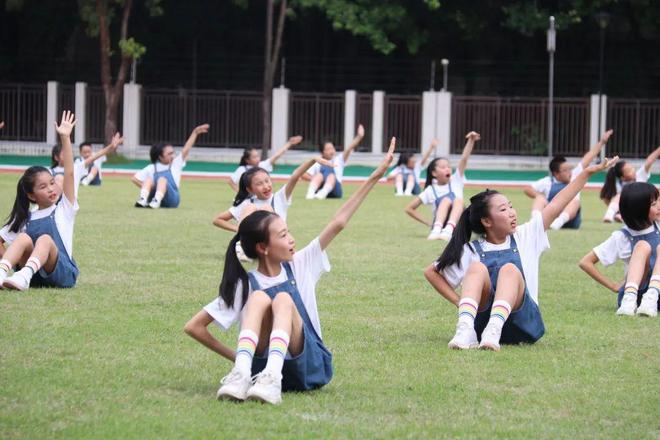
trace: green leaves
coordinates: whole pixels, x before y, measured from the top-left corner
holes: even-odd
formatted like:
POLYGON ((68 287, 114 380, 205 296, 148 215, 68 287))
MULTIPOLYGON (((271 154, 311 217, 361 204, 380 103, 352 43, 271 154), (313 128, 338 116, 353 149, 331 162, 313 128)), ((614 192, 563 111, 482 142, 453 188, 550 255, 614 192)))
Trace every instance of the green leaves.
POLYGON ((119 47, 123 56, 127 56, 132 58, 133 60, 137 60, 146 53, 146 47, 138 42, 132 37, 128 38, 129 39, 119 41, 119 47))

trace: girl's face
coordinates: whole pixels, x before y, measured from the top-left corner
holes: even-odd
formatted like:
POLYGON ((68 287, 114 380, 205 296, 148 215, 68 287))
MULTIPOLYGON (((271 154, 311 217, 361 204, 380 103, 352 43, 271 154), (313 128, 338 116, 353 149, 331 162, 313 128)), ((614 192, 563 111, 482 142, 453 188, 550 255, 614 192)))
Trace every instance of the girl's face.
POLYGON ((331 160, 335 157, 336 151, 335 147, 334 146, 331 142, 326 142, 323 147, 322 153, 322 157, 327 160, 331 160))
POLYGON ((269 243, 265 246, 264 251, 266 257, 276 261, 291 261, 295 252, 295 240, 289 231, 284 219, 278 218, 272 221, 269 226, 269 243))
POLYGON ((51 206, 57 202, 62 192, 60 186, 56 184, 55 179, 49 172, 42 172, 37 174, 35 178, 32 192, 28 194, 28 198, 42 209, 51 206))
POLYGON ((173 162, 174 156, 174 148, 170 145, 166 145, 162 151, 161 155, 159 156, 159 160, 162 164, 167 165, 171 164, 173 162))
POLYGON ((248 189, 249 193, 255 196, 261 200, 266 200, 271 197, 272 193, 272 183, 269 174, 261 171, 253 175, 251 179, 250 184, 247 189, 248 189))
POLYGON ((249 151, 249 155, 247 161, 248 165, 255 167, 258 166, 261 158, 259 151, 257 149, 253 149, 249 151))
POLYGON ((635 175, 635 168, 627 162, 622 168, 622 175, 621 180, 626 182, 630 182, 635 181, 636 176, 635 175))
POLYGON ((487 235, 491 235, 500 236, 512 234, 515 230, 517 226, 517 213, 508 198, 501 194, 496 194, 489 198, 489 206, 488 208, 489 216, 483 219, 482 222, 486 230, 487 235))
POLYGON ((653 200, 651 204, 649 210, 649 221, 652 222, 660 220, 660 204, 657 200, 653 200))
MULTIPOLYGON (((414 169, 416 164, 416 158, 415 156, 411 156, 406 163, 406 167, 410 169, 414 169)), ((437 166, 436 167, 437 169, 437 166)))
POLYGON ((88 145, 84 145, 80 150, 81 157, 84 159, 87 159, 93 155, 92 147, 88 145))
POLYGON ((441 159, 436 162, 433 170, 432 175, 436 180, 439 185, 443 185, 447 184, 450 180, 451 176, 451 168, 448 161, 445 159, 441 159))

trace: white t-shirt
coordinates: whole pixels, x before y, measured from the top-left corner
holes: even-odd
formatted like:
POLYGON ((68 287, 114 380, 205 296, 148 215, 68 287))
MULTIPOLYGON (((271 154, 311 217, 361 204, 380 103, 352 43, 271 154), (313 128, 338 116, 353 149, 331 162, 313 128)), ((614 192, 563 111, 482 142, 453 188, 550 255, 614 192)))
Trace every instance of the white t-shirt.
MULTIPOLYGON (((345 165, 343 157, 343 152, 337 152, 331 163, 335 164, 334 171, 337 180, 340 184, 342 182, 345 165)), ((321 172, 321 164, 315 163, 307 172, 310 176, 314 176, 316 174, 321 172)))
MULTIPOLYGON (((636 171, 635 182, 648 182, 651 176, 650 172, 647 172, 644 166, 642 166, 636 171)), ((622 187, 633 182, 621 182, 618 178, 616 181, 616 186, 617 194, 621 192, 622 187)))
MULTIPOLYGON (((553 180, 553 179, 550 175, 538 180, 531 185, 534 190, 538 193, 540 193, 547 199, 549 196, 553 180)), ((572 170, 571 175, 570 181, 572 181, 584 170, 580 161, 572 170)), ((575 198, 579 198, 579 194, 575 198)))
POLYGON ((398 166, 391 170, 388 177, 394 177, 400 174, 409 173, 413 173, 415 177, 415 181, 419 183, 421 179, 421 174, 422 170, 419 162, 416 162, 414 167, 412 170, 404 164, 398 166))
MULTIPOLYGON (((177 187, 179 187, 183 168, 184 168, 186 164, 181 153, 179 153, 172 161, 171 165, 166 165, 156 161, 155 167, 157 172, 164 172, 171 168, 171 172, 177 187)), ((152 163, 136 173, 135 173, 134 177, 143 182, 148 178, 153 178, 154 174, 154 164, 152 163)))
POLYGON ((287 199, 285 187, 283 187, 269 198, 264 200, 253 197, 246 199, 237 206, 230 207, 229 210, 235 220, 240 221, 243 210, 250 204, 254 204, 259 209, 265 206, 269 206, 272 204, 274 208, 274 212, 280 216, 284 220, 286 220, 287 212, 292 200, 291 198, 287 199))
MULTIPOLYGON (((600 261, 604 266, 609 266, 615 263, 619 260, 622 260, 624 264, 624 270, 627 275, 628 265, 631 255, 631 242, 621 230, 617 230, 611 233, 611 236, 605 241, 592 249, 600 261)), ((633 236, 641 235, 653 232, 654 228, 653 225, 648 228, 639 231, 630 229, 626 226, 623 227, 633 236)), ((656 226, 660 227, 660 223, 656 222, 656 226)))
POLYGON ((432 185, 425 188, 418 196, 421 200, 423 204, 434 204, 436 197, 439 198, 449 193, 451 184, 451 191, 455 194, 456 198, 463 198, 463 191, 465 179, 465 176, 460 174, 458 168, 451 176, 449 183, 442 185, 438 185, 434 179, 432 185))
MULTIPOLYGON (((306 247, 295 253, 291 264, 294 277, 303 303, 317 334, 322 337, 316 299, 315 287, 322 274, 330 271, 331 267, 326 252, 321 249, 319 239, 315 238, 306 247)), ((239 280, 237 284, 236 294, 233 307, 229 308, 220 297, 205 306, 204 310, 212 316, 216 325, 224 330, 228 330, 233 324, 242 319, 243 312, 242 301, 242 284, 239 280)), ((287 278, 285 269, 282 265, 280 274, 274 277, 268 277, 255 270, 251 271, 255 276, 262 290, 285 282, 287 278)), ((249 288, 249 295, 253 290, 249 288)))
MULTIPOLYGON (((73 234, 75 217, 79 208, 77 201, 73 204, 63 195, 58 203, 47 208, 34 210, 30 214, 30 220, 37 220, 48 216, 55 210, 54 217, 57 229, 68 254, 71 259, 73 255, 73 234)), ((0 231, 0 236, 7 244, 11 244, 17 237, 18 233, 9 232, 9 226, 5 225, 0 231)), ((20 228, 19 233, 27 231, 25 225, 20 228)))
MULTIPOLYGON (((232 173, 230 177, 233 182, 238 185, 241 177, 245 172, 254 167, 250 165, 241 165, 232 173)), ((262 168, 270 173, 273 169, 270 159, 266 159, 266 160, 259 162, 258 167, 262 168)))
MULTIPOLYGON (((538 304, 538 291, 539 263, 541 254, 550 247, 548 239, 543 223, 543 218, 540 212, 534 210, 530 221, 517 227, 513 235, 516 241, 521 261, 527 288, 532 299, 538 304)), ((462 284, 465 275, 471 263, 480 261, 479 255, 473 251, 470 245, 464 244, 463 253, 460 264, 455 264, 442 270, 442 274, 449 284, 455 289, 462 284)), ((493 244, 480 237, 479 242, 485 252, 508 249, 510 248, 510 235, 503 244, 493 244)))

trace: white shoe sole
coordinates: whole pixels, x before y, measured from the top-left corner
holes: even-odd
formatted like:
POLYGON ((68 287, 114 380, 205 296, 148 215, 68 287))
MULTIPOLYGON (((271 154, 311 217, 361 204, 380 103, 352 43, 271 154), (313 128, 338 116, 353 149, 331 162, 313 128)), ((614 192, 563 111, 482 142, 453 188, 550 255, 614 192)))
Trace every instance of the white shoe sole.
POLYGON ((483 342, 477 347, 481 350, 500 351, 500 346, 490 342, 483 342))
POLYGON ((636 310, 633 310, 632 312, 617 310, 616 313, 617 316, 635 316, 636 312, 636 310))
POLYGON ((282 400, 280 395, 274 399, 268 396, 264 396, 257 393, 252 393, 248 392, 248 394, 246 398, 246 401, 257 401, 262 403, 266 403, 276 405, 281 404, 282 400))
POLYGON ((474 349, 478 347, 478 343, 471 344, 467 345, 462 345, 457 343, 453 343, 451 341, 448 345, 448 348, 456 350, 465 350, 474 349))
POLYGON ((657 311, 653 312, 654 311, 646 311, 640 308, 640 309, 637 310, 636 314, 637 316, 654 318, 657 317, 657 311))
POLYGON ((216 395, 217 400, 233 401, 237 402, 241 402, 246 400, 246 396, 242 396, 226 392, 225 392, 221 394, 219 390, 216 395))
POLYGON ((7 279, 1 284, 4 289, 20 291, 24 291, 28 289, 29 285, 28 287, 24 287, 21 285, 15 284, 12 280, 8 279, 7 279))

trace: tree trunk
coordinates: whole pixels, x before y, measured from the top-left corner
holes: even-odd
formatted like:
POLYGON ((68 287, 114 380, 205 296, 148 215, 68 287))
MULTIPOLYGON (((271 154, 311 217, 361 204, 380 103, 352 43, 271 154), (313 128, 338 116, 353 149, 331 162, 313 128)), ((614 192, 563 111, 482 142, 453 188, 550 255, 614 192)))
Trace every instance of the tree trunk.
POLYGON ((280 9, 278 15, 278 20, 275 38, 273 42, 273 0, 268 0, 267 4, 264 61, 263 92, 262 97, 262 126, 263 130, 262 139, 262 157, 267 158, 270 152, 271 136, 272 93, 275 72, 279 58, 285 20, 287 5, 286 0, 280 0, 280 9))

